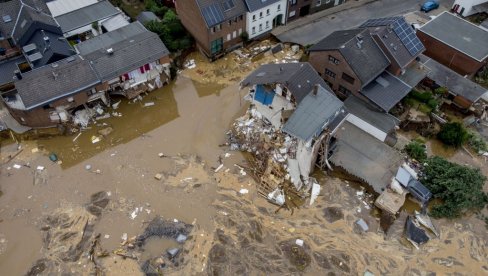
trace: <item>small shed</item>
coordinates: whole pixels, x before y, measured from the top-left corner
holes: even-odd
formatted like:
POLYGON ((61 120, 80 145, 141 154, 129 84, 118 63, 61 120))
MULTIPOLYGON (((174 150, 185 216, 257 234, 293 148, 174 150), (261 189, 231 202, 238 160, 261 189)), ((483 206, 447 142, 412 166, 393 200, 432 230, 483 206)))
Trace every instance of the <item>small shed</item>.
POLYGON ((151 21, 155 21, 159 22, 161 21, 153 12, 147 11, 143 11, 138 15, 136 19, 144 25, 149 22, 151 21))

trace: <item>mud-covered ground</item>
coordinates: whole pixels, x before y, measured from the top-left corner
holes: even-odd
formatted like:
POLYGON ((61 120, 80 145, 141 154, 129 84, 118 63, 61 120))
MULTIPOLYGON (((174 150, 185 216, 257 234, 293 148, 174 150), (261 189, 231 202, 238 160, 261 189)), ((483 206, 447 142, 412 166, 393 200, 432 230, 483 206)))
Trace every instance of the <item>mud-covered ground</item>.
MULTIPOLYGON (((322 187, 321 194, 312 206, 305 205, 291 213, 283 209, 276 213, 277 207, 257 195, 255 183, 249 175, 243 175, 235 164, 246 165, 242 155, 219 146, 225 142, 227 129, 234 118, 242 114, 246 107, 240 100, 236 84, 219 91, 181 76, 173 85, 150 95, 156 103, 154 111, 137 105, 134 118, 128 110, 122 118, 113 118, 114 131, 97 144, 90 144, 90 135, 107 126, 95 126, 73 143, 74 136, 20 142, 22 152, 0 169, 0 271, 13 275, 33 274, 56 275, 63 273, 82 275, 98 272, 108 275, 138 275, 146 261, 167 275, 230 275, 234 274, 263 275, 362 275, 367 269, 377 275, 484 275, 488 274, 487 232, 482 221, 473 216, 453 221, 435 221, 442 235, 416 250, 401 238, 403 227, 400 219, 386 236, 381 229, 369 196, 358 196, 358 185, 320 174, 316 175, 322 187), (173 236, 152 237, 139 245, 138 239, 155 218, 161 218, 168 223, 182 223, 190 229, 186 241, 178 243, 173 236), (353 224, 360 217, 369 224, 370 232, 360 233, 353 224), (63 164, 52 163, 47 156, 56 151, 63 164), (171 93, 171 105, 164 105, 164 93, 171 93), (179 248, 177 257, 170 257, 167 249, 179 248), (221 159, 225 166, 215 173, 221 159), (297 239, 303 240, 303 246, 296 245, 297 239), (151 116, 144 116, 145 109, 151 116), (160 173, 160 181, 154 178, 160 173), (239 193, 246 188, 248 193, 239 193)), ((18 152, 17 144, 4 140, 1 144, 1 164, 18 152)))

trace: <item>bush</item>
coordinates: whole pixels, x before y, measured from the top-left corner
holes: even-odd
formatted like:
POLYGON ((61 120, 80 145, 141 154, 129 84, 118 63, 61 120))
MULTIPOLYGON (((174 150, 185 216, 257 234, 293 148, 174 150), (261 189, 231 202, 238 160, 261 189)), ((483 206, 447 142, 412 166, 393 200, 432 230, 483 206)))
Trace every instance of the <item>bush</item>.
POLYGON ((248 42, 249 40, 249 34, 245 31, 244 31, 240 34, 240 38, 241 38, 243 42, 248 42))
POLYGON ((437 135, 438 139, 442 141, 444 144, 452 146, 459 147, 463 145, 466 142, 468 138, 468 134, 465 128, 463 127, 461 123, 457 122, 450 122, 452 123, 447 123, 443 125, 440 131, 437 135))
POLYGON ((437 108, 439 104, 438 101, 432 98, 433 99, 428 100, 427 105, 428 106, 433 109, 436 109, 437 108))
POLYGON ((440 87, 433 90, 434 94, 439 95, 444 95, 448 92, 447 88, 443 87, 440 87))
POLYGON ((488 201, 488 195, 483 192, 483 187, 486 177, 482 174, 478 168, 475 169, 450 162, 441 157, 435 156, 427 159, 423 171, 424 175, 421 180, 432 193, 434 197, 442 200, 442 203, 434 206, 431 210, 431 215, 438 218, 442 217, 451 218, 457 217, 469 211, 477 211, 483 209, 488 201))
POLYGON ((433 98, 432 94, 429 92, 421 92, 416 90, 412 90, 411 93, 410 93, 413 98, 421 102, 426 103, 433 98))
POLYGON ((479 152, 486 152, 488 151, 488 147, 486 143, 485 139, 478 134, 474 132, 470 131, 468 135, 468 144, 474 151, 479 152))
POLYGON ((181 22, 173 10, 168 10, 165 14, 161 22, 153 21, 146 23, 146 28, 151 31, 157 33, 161 39, 171 52, 188 49, 192 46, 193 42, 192 37, 188 34, 186 30, 181 23, 181 22))
POLYGON ((406 97, 404 100, 404 104, 409 107, 413 107, 415 104, 416 103, 415 100, 409 97, 406 97))
POLYGON ((405 146, 404 150, 410 158, 412 158, 420 162, 423 162, 427 157, 425 146, 421 143, 415 140, 414 140, 405 146))

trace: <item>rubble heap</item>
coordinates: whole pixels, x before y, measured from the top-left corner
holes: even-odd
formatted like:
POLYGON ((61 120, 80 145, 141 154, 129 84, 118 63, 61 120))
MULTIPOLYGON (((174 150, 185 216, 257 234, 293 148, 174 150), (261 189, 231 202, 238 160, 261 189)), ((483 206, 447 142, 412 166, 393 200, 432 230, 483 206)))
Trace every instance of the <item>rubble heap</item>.
POLYGON ((304 179, 290 168, 287 161, 290 159, 296 159, 297 147, 297 140, 279 130, 275 129, 255 108, 251 107, 244 116, 237 119, 233 125, 231 131, 228 133, 231 150, 238 150, 251 153, 250 164, 250 172, 258 184, 258 193, 269 200, 273 203, 288 209, 296 208, 303 204, 304 198, 310 195, 310 189, 316 180, 310 177, 304 179))

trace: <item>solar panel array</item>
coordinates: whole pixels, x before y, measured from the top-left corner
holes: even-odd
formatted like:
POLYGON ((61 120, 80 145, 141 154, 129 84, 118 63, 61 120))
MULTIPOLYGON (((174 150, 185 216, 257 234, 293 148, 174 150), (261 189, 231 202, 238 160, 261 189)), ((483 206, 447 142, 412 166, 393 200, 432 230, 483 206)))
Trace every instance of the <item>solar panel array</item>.
POLYGON ((202 8, 202 13, 208 26, 210 27, 218 24, 224 21, 225 19, 224 15, 222 11, 217 3, 213 4, 209 4, 211 5, 202 8))
POLYGON ((361 25, 361 27, 391 26, 393 30, 400 39, 411 55, 415 56, 425 48, 416 35, 413 30, 406 22, 402 17, 390 17, 388 18, 370 19, 361 25))
POLYGON ((394 30, 397 35, 405 46, 411 55, 414 56, 421 52, 424 48, 423 44, 421 43, 419 39, 416 35, 413 30, 405 21, 406 20, 397 20, 395 24, 394 25, 394 30))
POLYGON ((235 4, 234 4, 233 0, 227 0, 222 3, 224 10, 225 11, 227 11, 233 8, 234 8, 235 4))

